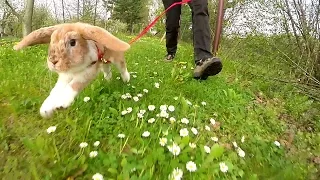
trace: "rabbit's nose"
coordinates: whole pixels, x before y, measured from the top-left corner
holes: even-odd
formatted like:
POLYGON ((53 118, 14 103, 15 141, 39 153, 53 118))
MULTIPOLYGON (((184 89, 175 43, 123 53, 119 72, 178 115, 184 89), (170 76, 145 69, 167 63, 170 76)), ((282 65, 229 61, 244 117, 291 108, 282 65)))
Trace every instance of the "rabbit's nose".
POLYGON ((59 62, 57 61, 51 61, 53 65, 57 64, 59 62))

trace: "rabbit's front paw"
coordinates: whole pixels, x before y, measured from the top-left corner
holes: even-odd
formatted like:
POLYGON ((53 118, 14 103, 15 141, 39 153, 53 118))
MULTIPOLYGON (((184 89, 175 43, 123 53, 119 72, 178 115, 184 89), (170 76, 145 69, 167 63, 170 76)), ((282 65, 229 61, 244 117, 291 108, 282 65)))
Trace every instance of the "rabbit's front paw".
POLYGON ((65 96, 62 96, 58 99, 55 101, 54 105, 54 109, 65 109, 69 107, 73 103, 74 99, 73 97, 68 97, 67 95, 63 95, 65 96))
POLYGON ((40 115, 44 118, 48 118, 52 117, 54 110, 54 98, 51 97, 53 96, 49 96, 43 103, 40 109, 40 115))
POLYGON ((61 92, 58 94, 56 95, 58 96, 55 100, 54 105, 54 109, 68 108, 73 102, 77 94, 78 93, 71 88, 72 87, 67 86, 63 92, 61 92))
POLYGON ((127 71, 121 74, 121 75, 123 82, 129 82, 130 80, 130 73, 127 71))
POLYGON ((40 109, 40 113, 43 118, 51 118, 55 110, 69 107, 73 102, 78 92, 73 90, 72 88, 67 86, 64 90, 65 91, 55 91, 55 92, 50 94, 50 95, 43 103, 40 109))

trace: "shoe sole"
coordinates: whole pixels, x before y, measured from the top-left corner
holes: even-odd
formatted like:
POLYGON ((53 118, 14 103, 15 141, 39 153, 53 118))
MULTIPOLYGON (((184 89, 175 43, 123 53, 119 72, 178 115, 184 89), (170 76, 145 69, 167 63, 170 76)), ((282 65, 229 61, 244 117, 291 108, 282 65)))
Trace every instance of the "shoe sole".
POLYGON ((203 72, 202 70, 202 74, 194 74, 194 78, 196 79, 205 80, 210 76, 213 76, 220 73, 222 69, 222 67, 223 67, 220 59, 216 58, 215 58, 210 62, 208 62, 205 66, 203 72))

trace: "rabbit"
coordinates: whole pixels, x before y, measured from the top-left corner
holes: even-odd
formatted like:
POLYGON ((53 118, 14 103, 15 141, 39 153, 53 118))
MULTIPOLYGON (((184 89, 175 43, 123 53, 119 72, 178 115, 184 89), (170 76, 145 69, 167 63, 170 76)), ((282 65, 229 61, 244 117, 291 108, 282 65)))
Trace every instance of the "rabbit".
POLYGON ((111 64, 114 64, 120 72, 122 80, 125 82, 130 82, 130 75, 127 69, 124 53, 130 48, 130 45, 114 36, 103 28, 80 22, 74 23, 65 23, 47 27, 44 27, 34 31, 25 37, 12 48, 15 50, 19 50, 25 47, 40 44, 49 44, 48 50, 47 65, 49 70, 58 74, 58 78, 56 84, 50 92, 49 96, 45 99, 40 108, 40 115, 44 118, 50 118, 56 110, 63 108, 68 108, 74 101, 77 96, 97 75, 99 71, 102 71, 106 80, 110 80, 112 76, 111 71, 111 64))

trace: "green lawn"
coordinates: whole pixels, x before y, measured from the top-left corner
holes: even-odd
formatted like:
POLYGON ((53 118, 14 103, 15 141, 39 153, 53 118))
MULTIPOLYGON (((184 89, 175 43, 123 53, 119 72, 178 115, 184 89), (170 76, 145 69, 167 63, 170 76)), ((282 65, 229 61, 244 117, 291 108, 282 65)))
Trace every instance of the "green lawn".
MULTIPOLYGON (((224 64, 224 69, 218 76, 210 78, 206 81, 197 81, 192 78, 193 59, 192 46, 186 43, 180 43, 176 60, 171 63, 164 62, 165 45, 155 38, 144 37, 133 45, 126 55, 128 69, 131 73, 131 80, 128 85, 117 79, 119 74, 114 68, 112 82, 105 81, 102 74, 82 92, 73 105, 66 110, 57 112, 52 119, 42 119, 39 113, 40 105, 48 95, 56 80, 57 75, 49 71, 46 66, 47 46, 36 46, 17 52, 12 51, 13 44, 12 40, 0 40, 0 116, 1 120, 0 133, 0 177, 6 180, 25 179, 92 179, 93 174, 100 173, 106 179, 167 179, 176 167, 183 171, 183 179, 291 179, 315 179, 320 176, 319 167, 320 160, 319 105, 306 97, 298 94, 290 85, 267 81, 254 75, 268 73, 272 73, 272 68, 268 69, 264 64, 259 65, 241 61, 228 48, 223 48, 220 54, 224 64), (168 119, 159 116, 167 114, 160 110, 161 105, 174 105, 174 111, 166 111, 169 115, 168 119), (186 165, 190 160, 196 164, 196 172, 189 172, 186 165), (220 165, 223 161, 228 168, 228 172, 222 172, 220 165), (48 135, 47 130, 51 126, 56 126, 56 131, 48 135), (167 138, 166 146, 160 146, 160 138, 167 138), (134 110, 123 116, 122 111, 130 107, 134 110), (122 95, 130 92, 131 99, 121 99, 122 95), (143 94, 137 102, 132 99, 139 94, 143 94), (90 157, 91 151, 97 151, 97 157, 90 157), (189 124, 181 123, 182 118, 188 118, 189 124), (154 111, 148 111, 149 104, 156 107, 154 111), (80 148, 82 142, 88 143, 88 147, 80 148), (137 117, 140 110, 147 110, 144 114, 137 117), (191 148, 189 143, 194 143, 197 148, 191 148), (208 146, 211 152, 207 153, 204 146, 208 146), (85 97, 91 97, 88 102, 83 101, 85 97), (195 136, 192 126, 199 132, 195 136), (100 141, 99 146, 94 146, 95 141, 100 141), (125 138, 120 138, 118 134, 124 134, 125 138), (276 146, 275 141, 280 142, 280 147, 276 146), (159 88, 155 88, 155 83, 159 83, 159 88), (237 143, 238 148, 234 147, 233 142, 237 143), (209 120, 214 119, 216 124, 209 120), (172 148, 170 153, 168 146, 172 148)), ((123 38, 128 41, 131 36, 123 38)))

